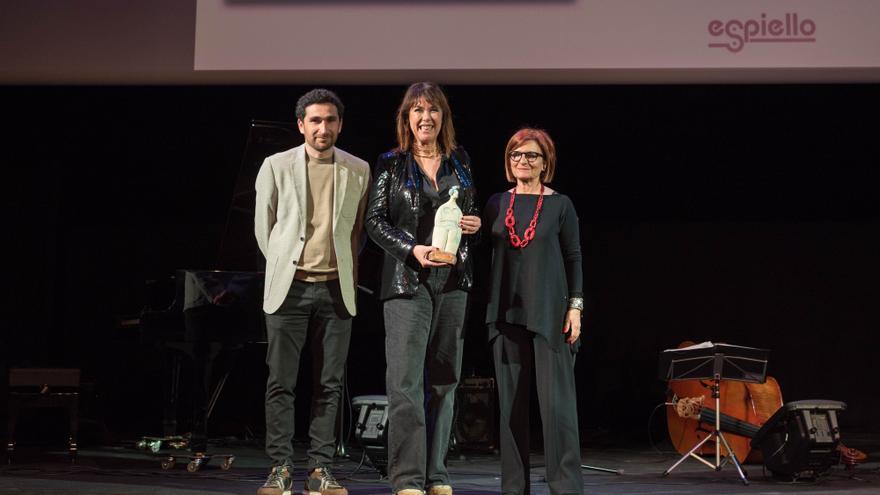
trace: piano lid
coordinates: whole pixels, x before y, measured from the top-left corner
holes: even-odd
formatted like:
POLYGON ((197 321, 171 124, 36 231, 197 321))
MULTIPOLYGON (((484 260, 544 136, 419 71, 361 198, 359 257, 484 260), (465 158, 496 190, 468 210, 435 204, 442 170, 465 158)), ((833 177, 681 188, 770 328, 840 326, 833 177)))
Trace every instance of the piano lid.
POLYGON ((227 270, 262 271, 264 267, 264 260, 256 242, 254 230, 255 181, 263 160, 268 156, 294 147, 302 143, 302 138, 294 123, 251 120, 248 135, 235 185, 224 231, 217 256, 216 269, 227 270))

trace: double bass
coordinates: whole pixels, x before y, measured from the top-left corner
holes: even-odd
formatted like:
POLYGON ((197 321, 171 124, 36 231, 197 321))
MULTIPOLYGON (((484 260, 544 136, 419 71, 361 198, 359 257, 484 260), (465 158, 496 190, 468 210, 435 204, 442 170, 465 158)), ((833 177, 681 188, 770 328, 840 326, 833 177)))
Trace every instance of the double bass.
MULTIPOLYGON (((760 428, 783 404, 781 389, 775 378, 767 375, 765 383, 746 383, 738 381, 720 381, 720 418, 721 430, 730 434, 726 439, 736 458, 749 463, 763 463, 760 450, 752 451, 750 442, 760 428)), ((671 442, 677 451, 684 455, 707 436, 711 436, 717 413, 712 406, 712 383, 704 380, 678 380, 667 383, 672 396, 667 409, 667 424, 671 442)), ((862 462, 868 457, 863 452, 840 445, 841 460, 848 468, 862 462)), ((715 453, 715 438, 710 438, 696 454, 709 455, 715 453)), ((684 341, 677 348, 690 347, 694 342, 684 341)), ((722 449, 722 456, 727 453, 722 449)))

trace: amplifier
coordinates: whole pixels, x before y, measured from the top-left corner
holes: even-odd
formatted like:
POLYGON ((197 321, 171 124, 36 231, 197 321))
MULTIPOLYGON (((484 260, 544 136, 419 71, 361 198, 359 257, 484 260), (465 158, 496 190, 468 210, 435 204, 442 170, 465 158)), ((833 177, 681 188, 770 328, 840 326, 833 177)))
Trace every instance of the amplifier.
POLYGON ((387 466, 388 462, 387 445, 388 411, 387 397, 383 395, 356 396, 352 400, 352 405, 356 412, 357 421, 355 427, 355 437, 362 447, 367 458, 370 462, 383 476, 387 476, 387 466))
POLYGON ((495 382, 493 378, 470 377, 462 380, 458 388, 456 398, 454 433, 456 446, 463 449, 486 450, 490 451, 496 449, 498 434, 498 426, 497 399, 495 387, 495 382))
POLYGON ((764 457, 765 466, 776 476, 791 479, 812 479, 827 472, 840 456, 837 450, 840 440, 840 429, 838 423, 838 413, 846 409, 846 403, 829 400, 803 400, 787 403, 769 418, 755 435, 751 442, 752 448, 760 448, 764 457))

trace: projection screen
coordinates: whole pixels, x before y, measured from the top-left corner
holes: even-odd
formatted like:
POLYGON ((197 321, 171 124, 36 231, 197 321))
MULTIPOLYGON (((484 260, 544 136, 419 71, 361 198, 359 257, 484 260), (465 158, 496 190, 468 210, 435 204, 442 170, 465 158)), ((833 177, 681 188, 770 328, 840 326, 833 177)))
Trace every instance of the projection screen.
POLYGON ((121 2, 117 0, 41 0, 37 2, 3 2, 0 12, 0 84, 43 83, 133 84, 406 83, 419 78, 461 84, 716 82, 880 82, 880 1, 874 0, 163 0, 121 2))

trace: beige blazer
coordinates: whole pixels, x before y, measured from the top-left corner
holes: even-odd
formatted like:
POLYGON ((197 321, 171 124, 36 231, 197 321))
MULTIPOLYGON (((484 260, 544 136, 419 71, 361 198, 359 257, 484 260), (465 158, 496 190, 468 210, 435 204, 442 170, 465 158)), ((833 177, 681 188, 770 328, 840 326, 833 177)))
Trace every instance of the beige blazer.
MULTIPOLYGON (((264 160, 256 180, 255 233, 259 247, 266 259, 264 298, 263 310, 267 313, 274 313, 283 303, 291 286, 306 239, 307 168, 305 147, 301 146, 269 156, 264 160)), ((334 154, 333 242, 336 254, 340 287, 345 307, 352 316, 357 312, 355 302, 357 267, 357 255, 370 182, 370 172, 367 162, 335 147, 334 154)))

